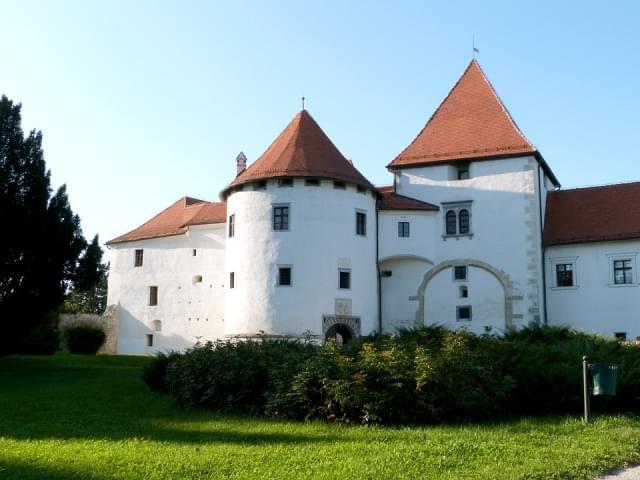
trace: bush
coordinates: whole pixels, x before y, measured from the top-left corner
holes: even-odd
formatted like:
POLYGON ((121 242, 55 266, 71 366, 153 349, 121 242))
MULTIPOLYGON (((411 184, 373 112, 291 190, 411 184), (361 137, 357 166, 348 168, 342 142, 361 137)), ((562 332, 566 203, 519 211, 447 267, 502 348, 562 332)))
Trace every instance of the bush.
POLYGON ((402 331, 395 337, 380 335, 358 339, 343 347, 331 342, 322 347, 290 341, 215 342, 193 348, 182 354, 159 355, 145 371, 144 379, 151 388, 168 391, 183 405, 304 420, 314 419, 352 423, 406 424, 495 419, 517 414, 577 413, 581 411, 581 358, 587 354, 593 362, 610 362, 619 364, 618 395, 593 398, 594 411, 638 410, 640 394, 640 348, 573 331, 567 328, 533 326, 502 337, 486 335, 477 336, 465 331, 451 332, 438 325, 419 329, 402 331))
POLYGON ((105 341, 106 336, 102 328, 96 325, 86 324, 75 324, 62 327, 60 332, 61 336, 61 345, 63 350, 76 354, 96 354, 105 341))

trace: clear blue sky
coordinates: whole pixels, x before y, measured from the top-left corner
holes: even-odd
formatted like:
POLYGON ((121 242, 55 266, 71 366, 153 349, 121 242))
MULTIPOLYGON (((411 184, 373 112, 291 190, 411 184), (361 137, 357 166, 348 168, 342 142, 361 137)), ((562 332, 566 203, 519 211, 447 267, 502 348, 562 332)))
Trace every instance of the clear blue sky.
POLYGON ((142 223, 184 194, 212 201, 235 174, 235 156, 242 149, 253 162, 300 109, 300 96, 307 96, 307 108, 336 145, 375 184, 391 183, 385 165, 411 141, 469 63, 474 34, 482 67, 525 135, 537 146, 565 187, 640 180, 637 141, 640 130, 640 33, 640 2, 530 2, 320 1, 231 1, 224 3, 185 1, 2 1, 0 37, 0 93, 23 104, 23 129, 42 129, 47 163, 55 185, 67 183, 73 209, 80 215, 87 238, 98 232, 103 242, 142 223))

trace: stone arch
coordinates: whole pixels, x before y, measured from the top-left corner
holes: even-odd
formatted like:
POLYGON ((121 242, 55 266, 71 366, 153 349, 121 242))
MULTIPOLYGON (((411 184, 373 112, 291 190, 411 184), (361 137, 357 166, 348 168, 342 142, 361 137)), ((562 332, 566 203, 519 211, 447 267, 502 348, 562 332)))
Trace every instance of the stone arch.
POLYGON ((513 303, 515 299, 513 293, 511 280, 508 274, 483 261, 471 259, 455 259, 453 260, 443 261, 425 273, 424 277, 417 290, 416 296, 409 297, 410 300, 419 302, 418 310, 416 316, 416 327, 422 326, 424 321, 425 299, 426 289, 430 281, 438 274, 447 269, 459 265, 465 265, 481 269, 491 274, 496 278, 503 288, 504 292, 505 310, 505 331, 513 330, 513 303))
POLYGON ((400 254, 396 255, 392 255, 378 260, 379 265, 385 262, 397 260, 417 260, 422 261, 431 265, 435 265, 435 263, 427 258, 418 255, 404 254, 400 254))

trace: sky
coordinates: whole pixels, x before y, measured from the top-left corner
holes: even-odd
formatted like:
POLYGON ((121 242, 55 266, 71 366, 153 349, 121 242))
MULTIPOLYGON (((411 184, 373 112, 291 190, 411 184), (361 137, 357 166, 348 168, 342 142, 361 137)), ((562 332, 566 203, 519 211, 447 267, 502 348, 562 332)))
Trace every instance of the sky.
POLYGON ((235 156, 243 150, 251 163, 262 153, 301 108, 301 96, 306 96, 306 108, 342 152, 375 185, 391 184, 386 166, 417 134, 470 62, 474 38, 480 65, 525 135, 538 148, 565 188, 640 180, 637 141, 640 130, 640 36, 636 28, 640 18, 640 2, 540 1, 320 1, 92 1, 0 0, 0 92, 22 106, 23 130, 42 130, 45 156, 54 187, 66 183, 73 211, 79 214, 86 238, 98 233, 102 243, 136 227, 184 195, 214 201, 235 175, 235 156))

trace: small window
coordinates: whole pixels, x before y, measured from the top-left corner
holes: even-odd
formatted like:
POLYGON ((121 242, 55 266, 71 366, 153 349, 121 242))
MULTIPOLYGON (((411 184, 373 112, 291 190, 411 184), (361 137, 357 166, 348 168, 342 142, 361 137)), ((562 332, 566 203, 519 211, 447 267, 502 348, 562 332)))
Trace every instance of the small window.
POLYGON ((458 214, 459 234, 468 234, 470 229, 469 224, 469 211, 466 209, 461 209, 458 214))
POLYGON ((279 179, 278 184, 279 187, 293 187, 293 179, 289 178, 281 178, 283 179, 279 179))
POLYGON ((398 222, 398 237, 404 238, 408 238, 410 235, 410 226, 409 222, 398 222))
POLYGON ((465 180, 470 178, 469 173, 469 164, 467 163, 462 163, 457 165, 457 179, 460 180, 465 180))
POLYGON ((278 273, 277 284, 280 286, 292 286, 292 274, 291 276, 292 271, 291 267, 278 267, 278 273))
POLYGON ((192 256, 196 257, 195 256, 197 255, 197 251, 198 250, 194 249, 192 251, 192 256))
POLYGON ((557 263, 556 266, 556 287, 570 287, 574 286, 573 269, 573 264, 569 263, 557 263))
POLYGON ((134 263, 134 267, 141 267, 143 264, 143 249, 137 249, 135 250, 134 263))
POLYGON ((153 347, 153 334, 147 334, 146 337, 146 346, 149 347, 153 347))
POLYGON ((615 339, 621 341, 626 341, 627 337, 627 333, 625 332, 615 332, 614 335, 615 339))
POLYGON ((229 277, 229 288, 234 290, 235 284, 234 272, 230 272, 229 277))
POLYGON ((467 266, 463 265, 457 265, 459 266, 454 266, 454 280, 459 281, 466 281, 467 279, 467 266))
POLYGON ((351 287, 351 279, 350 274, 351 276, 351 271, 346 269, 340 269, 339 272, 339 288, 342 289, 350 289, 351 287))
POLYGON ((150 286, 149 289, 149 306, 157 306, 158 304, 158 287, 156 286, 150 286))
POLYGON ((356 233, 357 235, 366 236, 366 213, 360 212, 356 212, 356 233))
POLYGON ((632 259, 622 259, 620 260, 614 260, 613 265, 614 280, 614 284, 633 284, 633 274, 632 259))
POLYGON ((338 189, 345 190, 346 188, 346 184, 345 182, 335 181, 333 183, 334 189, 338 189))
POLYGON ((460 286, 459 289, 459 297, 462 298, 468 298, 468 287, 466 286, 460 286))
POLYGON ((202 283, 203 279, 202 275, 196 275, 192 277, 192 283, 194 284, 198 283, 202 283))
POLYGON ((284 231, 289 230, 289 206, 273 206, 273 230, 280 231, 284 231))
POLYGON ((310 179, 305 179, 305 186, 320 186, 320 181, 319 179, 309 178, 310 179))
POLYGON ((228 223, 228 237, 230 238, 234 237, 235 233, 235 214, 233 214, 229 216, 228 223))
POLYGON ((472 319, 472 307, 470 306, 457 306, 456 309, 456 320, 459 321, 471 321, 472 319))
POLYGON ((449 235, 455 235, 457 232, 456 214, 454 210, 449 210, 446 214, 446 234, 449 235))
POLYGON ((362 194, 366 194, 366 188, 361 186, 357 186, 356 188, 357 192, 358 193, 362 194))
POLYGON ((267 184, 266 180, 261 180, 263 181, 258 181, 254 183, 253 188, 255 190, 265 190, 267 186, 267 184))
POLYGON ((388 270, 384 270, 382 271, 381 272, 381 277, 391 277, 392 275, 392 271, 388 270))

